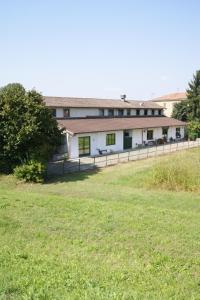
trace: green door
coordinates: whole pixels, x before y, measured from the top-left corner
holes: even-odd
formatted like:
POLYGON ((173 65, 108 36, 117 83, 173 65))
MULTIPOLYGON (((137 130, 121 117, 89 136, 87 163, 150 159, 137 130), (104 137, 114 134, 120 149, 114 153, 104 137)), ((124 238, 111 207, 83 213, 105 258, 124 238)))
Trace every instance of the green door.
POLYGON ((132 136, 130 136, 130 132, 128 131, 124 131, 124 150, 129 149, 133 148, 132 147, 132 136))
POLYGON ((84 156, 89 156, 90 154, 90 136, 86 136, 84 137, 80 137, 78 138, 79 150, 79 157, 84 156))

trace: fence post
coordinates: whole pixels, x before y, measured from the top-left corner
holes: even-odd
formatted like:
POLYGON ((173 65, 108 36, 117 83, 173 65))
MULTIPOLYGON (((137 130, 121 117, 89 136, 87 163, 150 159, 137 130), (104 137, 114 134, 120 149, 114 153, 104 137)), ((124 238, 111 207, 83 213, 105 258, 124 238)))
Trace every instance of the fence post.
POLYGON ((62 170, 63 176, 65 174, 64 170, 65 172, 65 161, 63 159, 63 165, 62 170))
POLYGON ((79 160, 79 172, 81 168, 80 167, 80 157, 79 160))
POLYGON ((128 160, 129 162, 130 151, 128 153, 128 160))

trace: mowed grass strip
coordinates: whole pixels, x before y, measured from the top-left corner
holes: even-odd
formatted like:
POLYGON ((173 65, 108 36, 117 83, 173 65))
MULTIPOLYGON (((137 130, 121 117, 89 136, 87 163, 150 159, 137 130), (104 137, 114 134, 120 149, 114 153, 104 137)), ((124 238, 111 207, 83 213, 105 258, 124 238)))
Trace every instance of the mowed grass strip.
MULTIPOLYGON (((152 173, 157 165, 175 160, 177 153, 165 157, 118 165, 93 173, 87 172, 63 177, 43 185, 34 185, 18 183, 12 176, 0 176, 0 299, 179 299, 199 299, 200 291, 200 238, 199 234, 200 222, 200 194, 185 190, 171 191, 152 185, 152 173)), ((182 152, 183 158, 188 159, 189 156, 198 159, 200 153, 197 149, 182 152)))

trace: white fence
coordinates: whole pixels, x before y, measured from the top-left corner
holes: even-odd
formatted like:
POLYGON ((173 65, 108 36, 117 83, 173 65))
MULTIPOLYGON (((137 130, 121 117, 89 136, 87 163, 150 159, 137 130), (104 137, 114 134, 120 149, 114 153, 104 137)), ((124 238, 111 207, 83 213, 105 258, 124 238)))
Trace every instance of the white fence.
POLYGON ((142 159, 163 155, 169 153, 175 152, 180 150, 198 147, 200 146, 200 138, 195 141, 187 141, 169 144, 162 145, 151 147, 147 147, 139 149, 130 150, 130 151, 112 154, 95 157, 85 157, 68 161, 64 161, 52 162, 48 164, 47 173, 47 177, 58 175, 62 175, 75 172, 88 170, 91 169, 100 168, 124 162, 132 161, 136 161, 142 159))

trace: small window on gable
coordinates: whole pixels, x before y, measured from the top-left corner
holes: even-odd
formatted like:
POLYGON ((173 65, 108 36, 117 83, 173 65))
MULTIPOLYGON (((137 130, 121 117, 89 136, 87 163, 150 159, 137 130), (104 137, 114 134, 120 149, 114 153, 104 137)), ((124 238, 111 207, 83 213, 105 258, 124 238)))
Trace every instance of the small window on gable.
POLYGON ((153 140, 153 130, 147 130, 147 140, 153 140))
POLYGON ((52 109, 52 116, 56 118, 56 109, 52 109))
POLYGON ((70 116, 70 110, 67 108, 65 108, 64 111, 64 118, 69 118, 70 116))
POLYGON ((107 134, 106 137, 106 146, 113 145, 115 145, 115 133, 111 133, 113 134, 107 134))

